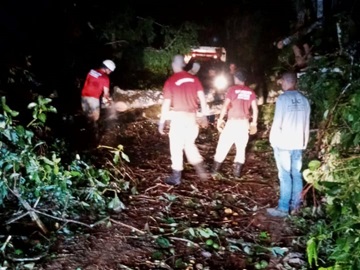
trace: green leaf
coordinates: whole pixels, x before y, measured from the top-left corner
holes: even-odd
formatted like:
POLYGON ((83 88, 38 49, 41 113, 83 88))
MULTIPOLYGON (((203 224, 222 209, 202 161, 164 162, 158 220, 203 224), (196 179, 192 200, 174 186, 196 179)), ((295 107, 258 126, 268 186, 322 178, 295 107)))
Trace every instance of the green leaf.
POLYGON ((167 238, 163 237, 158 237, 155 242, 162 248, 168 248, 172 246, 170 242, 167 238))
POLYGON ((25 130, 23 126, 18 125, 17 127, 16 125, 16 129, 17 133, 21 136, 24 136, 25 134, 25 130))
POLYGON ((51 102, 53 100, 49 98, 42 98, 42 104, 47 104, 51 102))
POLYGON ((113 210, 117 212, 121 212, 119 211, 126 209, 125 205, 122 203, 118 197, 118 196, 115 192, 114 198, 109 202, 108 207, 108 208, 113 210))
POLYGON ((151 259, 157 260, 161 260, 164 256, 164 254, 160 251, 154 251, 156 252, 152 253, 151 257, 153 258, 151 259))
POLYGON ((312 237, 307 241, 306 254, 307 252, 308 262, 310 266, 311 268, 313 264, 313 261, 317 267, 318 265, 318 257, 316 241, 314 237, 312 237))
POLYGON ((318 169, 319 167, 320 169, 321 163, 321 162, 317 160, 313 160, 309 162, 308 166, 311 171, 314 171, 318 169))
POLYGON ((19 115, 19 112, 15 111, 12 110, 10 113, 12 117, 15 117, 19 115))
POLYGON ((46 117, 47 119, 46 114, 42 113, 40 113, 37 118, 43 123, 47 122, 46 121, 46 117))
POLYGON ((43 160, 46 164, 53 166, 54 164, 54 162, 49 159, 45 157, 40 157, 39 159, 43 160))
POLYGON ((130 160, 128 156, 123 152, 121 152, 121 157, 126 161, 130 163, 130 160))
POLYGON ((37 106, 38 105, 34 102, 31 102, 28 106, 28 107, 26 108, 31 109, 37 106))
POLYGON ((205 244, 206 242, 206 245, 211 246, 214 244, 213 240, 211 239, 207 239, 209 240, 206 240, 205 244))
POLYGON ((216 236, 212 230, 208 228, 204 229, 197 229, 201 236, 205 238, 208 238, 212 236, 216 236))
POLYGON ((191 226, 188 230, 191 236, 194 237, 195 237, 195 232, 193 228, 191 226))
POLYGON ((117 151, 114 155, 113 160, 114 164, 118 164, 120 159, 120 156, 118 152, 117 151))
POLYGON ((47 110, 48 112, 57 113, 57 109, 55 107, 51 106, 47 108, 47 110))
POLYGON ((263 270, 264 269, 267 267, 268 267, 268 262, 264 260, 262 260, 261 259, 260 264, 263 270))

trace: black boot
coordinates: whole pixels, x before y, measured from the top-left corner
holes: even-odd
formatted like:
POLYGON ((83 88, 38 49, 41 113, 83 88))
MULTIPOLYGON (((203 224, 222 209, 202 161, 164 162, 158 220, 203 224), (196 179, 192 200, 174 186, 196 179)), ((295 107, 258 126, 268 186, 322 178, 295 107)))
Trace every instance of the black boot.
POLYGON ((233 170, 234 177, 238 178, 239 176, 240 178, 241 169, 243 164, 241 163, 236 162, 234 165, 234 172, 233 170))
POLYGON ((219 170, 221 166, 221 163, 219 162, 214 161, 212 170, 212 174, 214 174, 218 173, 219 170))
POLYGON ((181 171, 179 171, 173 170, 172 175, 170 175, 166 180, 165 178, 165 183, 169 185, 179 185, 181 182, 181 171))
POLYGON ((203 163, 199 163, 199 164, 194 165, 194 167, 196 171, 197 174, 201 180, 207 180, 208 178, 208 176, 203 163))

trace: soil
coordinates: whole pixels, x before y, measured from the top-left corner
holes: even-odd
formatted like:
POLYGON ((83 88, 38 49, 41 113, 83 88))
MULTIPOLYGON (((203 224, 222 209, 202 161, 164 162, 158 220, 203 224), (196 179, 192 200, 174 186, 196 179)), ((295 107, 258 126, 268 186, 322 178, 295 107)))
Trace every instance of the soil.
MULTIPOLYGON (((137 191, 133 194, 125 194, 122 198, 127 208, 119 213, 112 213, 109 221, 70 238, 60 238, 52 248, 51 252, 38 269, 60 270, 131 269, 255 269, 255 264, 261 260, 268 262, 268 266, 260 269, 285 269, 280 267, 283 257, 272 254, 267 248, 277 247, 286 248, 287 252, 298 250, 293 244, 296 234, 289 219, 269 217, 266 213, 266 208, 276 206, 278 197, 278 187, 277 172, 271 148, 268 143, 268 127, 260 125, 257 135, 251 136, 248 146, 246 163, 243 167, 241 179, 232 178, 232 161, 236 151, 232 148, 221 168, 222 173, 203 182, 198 178, 192 166, 185 162, 182 185, 175 187, 164 184, 164 179, 171 173, 168 137, 159 135, 155 119, 146 118, 141 111, 119 113, 116 119, 104 122, 104 132, 99 144, 115 147, 120 144, 124 146, 124 152, 130 157, 130 163, 126 164, 126 169, 137 191), (209 228, 217 235, 210 238, 220 246, 206 244, 207 237, 197 235, 192 238, 190 228, 209 228), (233 243, 233 250, 229 251, 229 243, 233 243)), ((210 171, 218 137, 218 133, 213 125, 201 129, 197 140, 197 144, 207 167, 210 171)), ((100 158, 104 153, 95 148, 91 152, 100 158)))

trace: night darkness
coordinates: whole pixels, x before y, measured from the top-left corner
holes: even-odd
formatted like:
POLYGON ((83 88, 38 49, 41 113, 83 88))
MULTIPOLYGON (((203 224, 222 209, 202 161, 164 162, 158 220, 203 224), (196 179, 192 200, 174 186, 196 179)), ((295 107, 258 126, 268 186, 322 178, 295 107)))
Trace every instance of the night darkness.
MULTIPOLYGON (((212 3, 208 1, 145 1, 96 1, 54 1, 46 0, 30 2, 32 1, 1 1, 0 17, 2 37, 0 42, 1 64, 1 82, 6 82, 9 68, 16 66, 25 67, 25 57, 31 56, 31 70, 36 76, 42 88, 51 91, 55 88, 66 97, 76 93, 75 85, 85 76, 86 72, 104 59, 113 56, 108 46, 104 46, 104 41, 99 39, 101 32, 98 27, 93 30, 91 26, 104 25, 123 14, 134 19, 134 23, 141 18, 152 18, 158 25, 177 27, 186 21, 192 22, 201 26, 199 33, 199 44, 223 46, 228 50, 228 59, 243 63, 250 70, 256 69, 259 76, 263 75, 277 56, 278 51, 274 48, 273 43, 278 40, 292 34, 291 25, 296 19, 296 11, 291 1, 284 0, 224 1, 212 3), (231 24, 237 22, 237 28, 231 29, 231 24), (238 24, 242 19, 244 24, 238 24)), ((329 18, 338 11, 345 10, 354 14, 358 8, 356 1, 332 1, 332 5, 326 1, 325 11, 329 14, 329 18)), ((126 82, 128 67, 124 60, 131 61, 132 55, 124 52, 123 58, 119 62, 118 74, 113 82, 127 87, 134 87, 126 82)), ((156 31, 162 31, 159 26, 156 31)))

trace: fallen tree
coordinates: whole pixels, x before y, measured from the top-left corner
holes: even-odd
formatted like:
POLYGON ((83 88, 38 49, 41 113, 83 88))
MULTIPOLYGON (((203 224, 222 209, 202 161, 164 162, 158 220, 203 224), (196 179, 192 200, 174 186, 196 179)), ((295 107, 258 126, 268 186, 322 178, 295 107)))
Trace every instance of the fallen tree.
MULTIPOLYGON (((113 111, 113 113, 119 112, 123 112, 134 109, 145 109, 145 114, 148 108, 152 108, 151 113, 149 116, 151 118, 155 118, 159 116, 163 99, 162 90, 125 90, 121 89, 116 85, 113 90, 113 103, 109 109, 113 111)), ((220 114, 221 109, 224 98, 224 94, 213 91, 209 91, 209 93, 206 93, 206 98, 208 106, 207 112, 207 116, 217 115, 220 114)))

